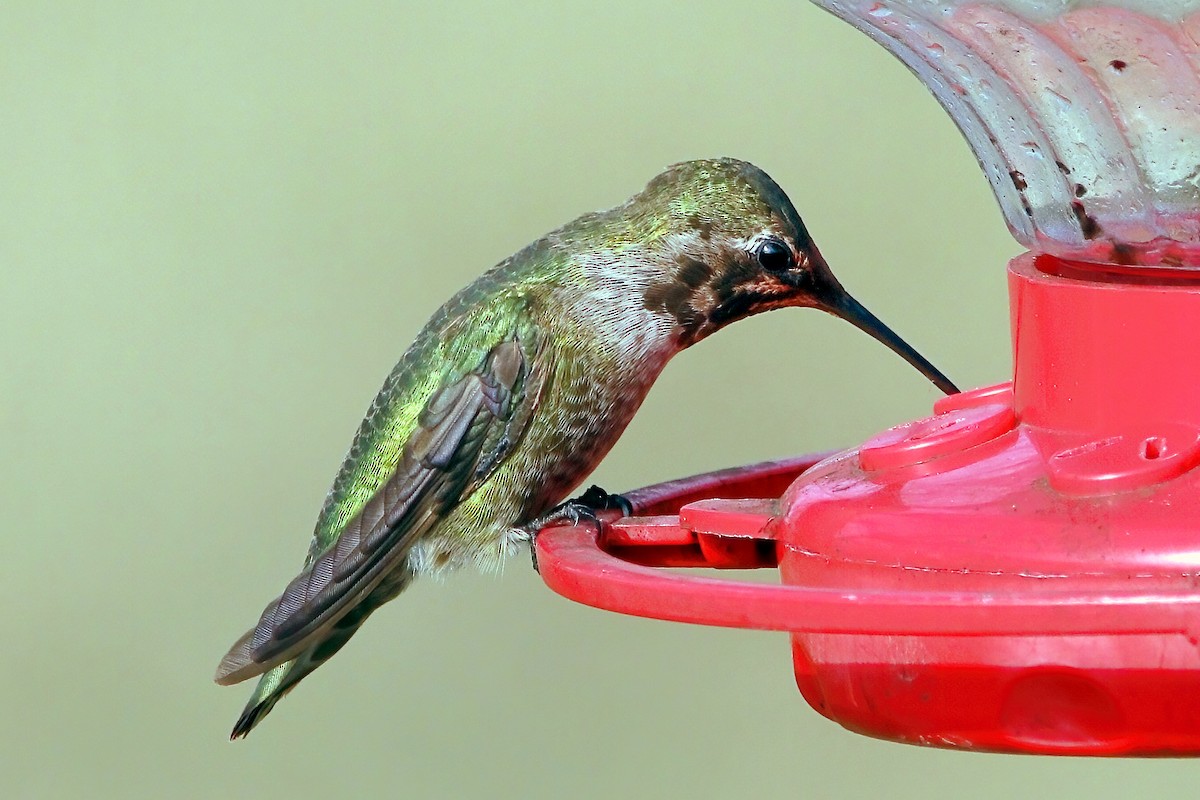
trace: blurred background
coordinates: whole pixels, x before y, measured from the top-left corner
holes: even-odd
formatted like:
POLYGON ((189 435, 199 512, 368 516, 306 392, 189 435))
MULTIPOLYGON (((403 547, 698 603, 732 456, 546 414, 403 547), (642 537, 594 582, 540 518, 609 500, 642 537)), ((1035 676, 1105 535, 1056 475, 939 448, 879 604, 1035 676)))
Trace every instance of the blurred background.
MULTIPOLYGON (((5 554, 0 569, 0 797, 615 797, 1152 797, 1193 787, 1191 763, 971 755, 896 745, 854 736, 810 711, 794 688, 786 635, 682 626, 613 615, 570 603, 547 590, 522 555, 499 578, 463 573, 441 585, 426 580, 377 615, 349 647, 289 696, 246 742, 226 741, 251 686, 214 686, 216 661, 301 565, 317 509, 366 406, 408 341, 443 299, 497 261, 579 213, 620 203, 669 162, 728 154, 759 163, 788 191, 844 285, 965 388, 1006 379, 1010 367, 1004 262, 1017 252, 977 165, 946 115, 897 61, 847 25, 802 1, 572 3, 494 2, 315 4, 6 3, 0 11, 0 429, 5 554)), ((856 443, 879 429, 927 413, 937 393, 913 370, 850 326, 817 313, 781 312, 743 322, 676 360, 594 480, 615 491, 724 466, 856 443)))

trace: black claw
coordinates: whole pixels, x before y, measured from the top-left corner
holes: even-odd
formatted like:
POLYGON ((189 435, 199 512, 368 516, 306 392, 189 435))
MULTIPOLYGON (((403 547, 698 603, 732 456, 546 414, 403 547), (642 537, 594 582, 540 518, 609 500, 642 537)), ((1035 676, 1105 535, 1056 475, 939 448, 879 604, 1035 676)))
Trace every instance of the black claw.
POLYGON ((584 520, 596 524, 599 532, 600 523, 596 512, 596 508, 579 500, 572 500, 564 504, 563 511, 566 516, 570 521, 572 525, 577 525, 584 520))

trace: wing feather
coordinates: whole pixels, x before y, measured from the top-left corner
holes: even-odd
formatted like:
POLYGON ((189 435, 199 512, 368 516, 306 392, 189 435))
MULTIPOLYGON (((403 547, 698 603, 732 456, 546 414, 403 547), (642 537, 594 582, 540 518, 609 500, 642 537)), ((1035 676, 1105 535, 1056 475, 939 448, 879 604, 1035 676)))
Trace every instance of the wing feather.
POLYGON ((529 422, 546 380, 545 358, 527 331, 523 337, 513 334, 490 349, 479 368, 441 387, 431 395, 402 451, 397 469, 339 534, 336 541, 313 559, 264 610, 256 626, 237 641, 222 660, 215 678, 219 684, 230 684, 253 677, 297 656, 357 604, 406 557, 414 542, 452 506, 482 483, 511 451, 529 422))

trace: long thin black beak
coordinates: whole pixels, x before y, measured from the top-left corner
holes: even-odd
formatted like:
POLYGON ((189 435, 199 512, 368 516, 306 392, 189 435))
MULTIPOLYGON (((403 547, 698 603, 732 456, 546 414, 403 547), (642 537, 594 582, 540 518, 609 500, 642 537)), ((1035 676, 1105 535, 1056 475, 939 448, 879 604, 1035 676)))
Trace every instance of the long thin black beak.
POLYGON ((959 389, 934 366, 848 293, 839 287, 839 291, 831 298, 822 297, 821 300, 826 310, 851 323, 885 345, 912 365, 931 381, 937 388, 948 394, 958 393, 959 389))

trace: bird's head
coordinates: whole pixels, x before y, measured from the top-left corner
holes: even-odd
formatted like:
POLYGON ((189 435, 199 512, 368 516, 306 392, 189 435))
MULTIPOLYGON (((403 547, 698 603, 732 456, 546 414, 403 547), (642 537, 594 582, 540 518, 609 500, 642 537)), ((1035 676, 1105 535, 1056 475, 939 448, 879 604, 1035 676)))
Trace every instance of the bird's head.
POLYGON ((631 237, 659 252, 662 274, 645 289, 644 302, 647 309, 675 317, 682 345, 689 345, 734 321, 764 311, 790 306, 818 308, 848 321, 891 348, 947 393, 958 391, 948 379, 851 296, 831 272, 786 194, 764 171, 746 162, 728 158, 685 162, 669 167, 621 209, 631 237))

